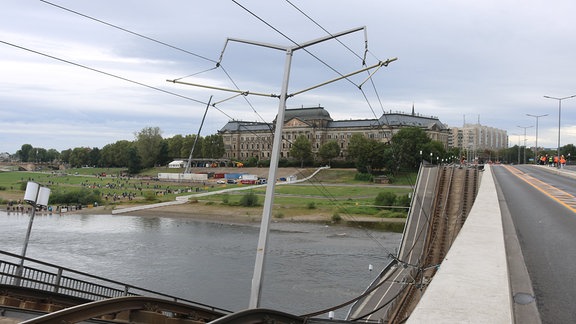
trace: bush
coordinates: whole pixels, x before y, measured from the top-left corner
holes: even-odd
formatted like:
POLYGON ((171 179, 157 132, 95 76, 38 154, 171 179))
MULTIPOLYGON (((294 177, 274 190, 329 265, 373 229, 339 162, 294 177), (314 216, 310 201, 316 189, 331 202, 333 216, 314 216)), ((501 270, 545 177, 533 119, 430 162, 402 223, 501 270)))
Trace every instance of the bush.
POLYGON ((405 218, 407 217, 407 213, 406 211, 402 211, 394 210, 396 211, 389 210, 385 210, 378 214, 378 217, 385 218, 405 218))
POLYGON ((6 191, 7 189, 8 188, 4 186, 0 186, 0 191, 6 191))
POLYGON ((155 192, 151 191, 146 191, 145 190, 144 195, 145 200, 149 202, 156 201, 157 199, 155 192))
POLYGON ((342 218, 339 213, 335 212, 332 216, 331 218, 333 222, 337 223, 341 221, 342 219, 342 218))
POLYGON ((253 207, 258 205, 258 197, 254 192, 250 191, 242 196, 239 203, 240 203, 241 206, 246 207, 253 207))
POLYGON ((373 175, 368 173, 356 173, 354 179, 360 181, 372 182, 373 180, 373 175))
POLYGON ((49 201, 52 204, 76 204, 87 205, 95 203, 101 203, 102 201, 101 195, 99 190, 89 190, 85 188, 79 189, 66 191, 58 190, 52 190, 49 201))
POLYGON ((394 206, 394 205, 396 201, 396 196, 397 195, 392 192, 379 192, 375 199, 375 205, 380 206, 394 206))
POLYGON ((315 202, 308 202, 307 205, 307 209, 315 209, 316 207, 315 202))
POLYGON ((222 203, 226 205, 228 205, 230 201, 230 197, 229 194, 226 193, 222 195, 222 203))
POLYGON ((411 199, 409 195, 407 194, 405 195, 397 196, 396 199, 395 205, 398 206, 405 207, 409 207, 411 203, 411 199))

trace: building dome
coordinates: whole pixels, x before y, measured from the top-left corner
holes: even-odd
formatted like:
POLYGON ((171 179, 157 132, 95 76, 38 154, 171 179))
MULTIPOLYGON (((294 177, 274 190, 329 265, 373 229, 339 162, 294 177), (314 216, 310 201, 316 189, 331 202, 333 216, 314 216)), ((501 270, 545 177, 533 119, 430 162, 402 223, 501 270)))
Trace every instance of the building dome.
MULTIPOLYGON (((292 119, 297 118, 303 121, 322 120, 333 121, 329 113, 322 107, 315 107, 311 108, 307 108, 287 109, 285 111, 285 116, 284 120, 287 121, 292 119)), ((276 121, 276 118, 273 120, 276 121)))

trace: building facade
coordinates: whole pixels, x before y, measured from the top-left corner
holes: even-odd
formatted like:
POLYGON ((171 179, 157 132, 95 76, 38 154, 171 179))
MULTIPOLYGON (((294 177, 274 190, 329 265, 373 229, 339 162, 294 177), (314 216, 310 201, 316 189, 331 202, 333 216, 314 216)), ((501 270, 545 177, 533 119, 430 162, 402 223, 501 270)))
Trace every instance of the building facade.
MULTIPOLYGON (((330 141, 335 141, 339 144, 341 152, 340 157, 344 159, 347 155, 348 144, 353 134, 361 134, 366 137, 387 143, 395 133, 406 127, 421 127, 431 139, 443 143, 447 149, 450 136, 449 129, 435 117, 428 117, 415 114, 413 110, 411 114, 395 112, 384 113, 379 119, 346 120, 333 120, 328 112, 322 107, 314 107, 312 108, 286 109, 283 130, 283 139, 280 153, 282 158, 290 158, 289 152, 292 144, 298 136, 303 135, 312 143, 312 153, 316 154, 322 145, 330 141)), ((226 152, 224 158, 241 160, 245 160, 253 157, 264 160, 269 160, 271 156, 275 121, 271 123, 239 121, 229 121, 219 132, 223 138, 226 152)))
POLYGON ((451 127, 450 134, 451 132, 451 146, 456 148, 470 150, 499 150, 508 148, 508 138, 507 131, 499 129, 478 124, 466 124, 462 127, 451 127))

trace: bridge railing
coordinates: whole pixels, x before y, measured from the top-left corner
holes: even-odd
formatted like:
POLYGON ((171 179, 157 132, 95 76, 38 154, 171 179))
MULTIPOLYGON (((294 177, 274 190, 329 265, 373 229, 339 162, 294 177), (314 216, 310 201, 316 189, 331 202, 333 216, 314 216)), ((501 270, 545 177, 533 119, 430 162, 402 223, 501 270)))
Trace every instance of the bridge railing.
POLYGON ((144 296, 160 298, 182 303, 189 304, 220 312, 228 313, 231 311, 199 303, 189 300, 119 282, 34 259, 26 257, 24 259, 24 266, 21 266, 22 257, 16 254, 0 250, 0 285, 26 288, 78 298, 91 301, 124 296, 144 296))

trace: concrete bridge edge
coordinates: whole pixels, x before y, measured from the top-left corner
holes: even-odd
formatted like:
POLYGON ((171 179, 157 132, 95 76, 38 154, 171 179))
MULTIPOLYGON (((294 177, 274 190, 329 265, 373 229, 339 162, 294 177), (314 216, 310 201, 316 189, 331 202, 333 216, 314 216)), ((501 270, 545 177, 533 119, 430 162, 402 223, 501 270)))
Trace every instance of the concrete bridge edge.
POLYGON ((510 215, 506 209, 500 210, 500 199, 491 166, 486 166, 475 202, 465 223, 438 271, 406 323, 515 323, 541 323, 535 303, 519 306, 514 300, 513 292, 520 290, 533 296, 531 284, 524 263, 510 215))

